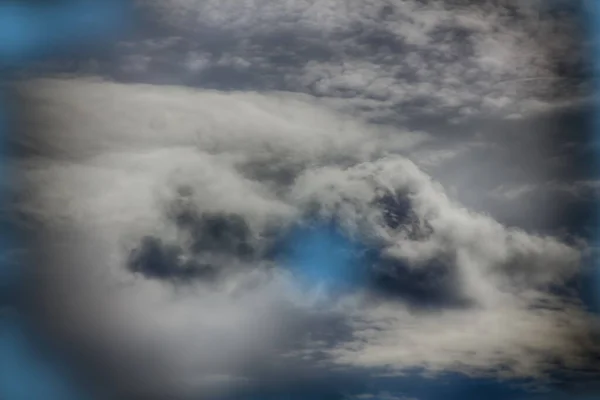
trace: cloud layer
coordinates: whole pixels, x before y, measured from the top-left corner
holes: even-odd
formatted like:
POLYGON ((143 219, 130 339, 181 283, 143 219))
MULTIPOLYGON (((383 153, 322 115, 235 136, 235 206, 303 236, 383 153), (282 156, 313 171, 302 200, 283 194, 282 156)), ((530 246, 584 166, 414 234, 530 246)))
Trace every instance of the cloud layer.
POLYGON ((338 0, 316 1, 247 1, 243 2, 178 0, 167 1, 144 2, 144 8, 151 13, 153 22, 171 35, 167 40, 164 35, 122 45, 122 75, 134 80, 145 79, 227 89, 281 89, 303 92, 327 98, 348 100, 341 105, 374 120, 383 121, 450 116, 457 121, 483 115, 496 115, 518 117, 581 94, 586 82, 585 40, 577 22, 578 5, 544 7, 540 4, 511 1, 494 2, 414 1, 372 1, 350 2, 338 0))
POLYGON ((402 153, 413 152, 430 138, 427 134, 370 124, 347 116, 316 97, 279 92, 223 92, 132 84, 126 85, 97 80, 72 79, 35 81, 21 91, 44 131, 41 136, 34 125, 18 139, 24 156, 15 161, 24 183, 16 205, 42 234, 41 276, 48 285, 42 303, 59 311, 55 322, 62 332, 129 363, 142 377, 155 376, 157 386, 181 389, 219 387, 218 382, 245 384, 284 368, 289 376, 358 369, 398 374, 414 368, 509 377, 540 378, 556 368, 582 368, 596 348, 588 318, 571 289, 581 264, 581 250, 554 239, 503 226, 490 217, 464 208, 402 153), (338 296, 298 286, 293 276, 275 256, 281 239, 297 224, 316 221, 333 222, 349 237, 364 245, 369 255, 363 259, 369 276, 364 283, 338 296), (166 365, 160 372, 148 367, 166 365))
POLYGON ((156 0, 139 2, 140 28, 103 57, 56 66, 58 71, 105 76, 112 80, 153 84, 171 84, 224 91, 283 91, 319 97, 320 102, 365 121, 428 132, 430 146, 406 155, 445 186, 448 192, 473 209, 489 213, 502 223, 556 234, 568 225, 570 230, 591 231, 588 204, 582 206, 575 187, 597 180, 589 172, 591 156, 586 136, 590 113, 583 99, 591 93, 588 42, 584 33, 586 11, 584 2, 458 1, 284 1, 217 2, 205 0, 156 0), (535 201, 530 197, 513 198, 509 194, 526 185, 544 201, 535 201), (554 183, 570 188, 556 196, 542 195, 554 183))

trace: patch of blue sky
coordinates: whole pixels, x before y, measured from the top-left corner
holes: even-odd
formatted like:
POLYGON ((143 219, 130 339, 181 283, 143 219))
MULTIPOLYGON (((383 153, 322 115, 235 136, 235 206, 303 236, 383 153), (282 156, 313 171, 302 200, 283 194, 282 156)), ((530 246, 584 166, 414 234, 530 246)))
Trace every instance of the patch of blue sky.
POLYGON ((72 0, 70 1, 44 2, 6 1, 0 3, 0 65, 7 66, 23 66, 23 63, 41 59, 74 46, 86 46, 98 40, 105 40, 114 38, 127 27, 127 2, 120 0, 72 0))
MULTIPOLYGON (((592 54, 590 58, 592 63, 592 76, 594 93, 594 109, 592 129, 592 139, 590 144, 593 148, 596 155, 594 165, 591 167, 600 174, 600 64, 600 2, 593 0, 588 0, 584 2, 584 21, 586 24, 588 37, 592 44, 591 48, 592 54)), ((589 273, 587 276, 591 278, 586 286, 593 286, 588 291, 586 299, 591 309, 597 312, 600 310, 600 269, 598 265, 599 259, 597 255, 600 248, 600 232, 596 232, 593 242, 593 246, 596 250, 590 261, 594 264, 589 267, 589 273)), ((595 216, 596 226, 600 226, 600 212, 598 212, 598 206, 596 206, 595 216)))
POLYGON ((317 288, 327 292, 334 292, 360 286, 364 282, 365 274, 367 268, 365 255, 367 248, 358 241, 345 234, 332 222, 314 221, 300 225, 294 228, 282 245, 283 251, 283 264, 294 273, 298 283, 305 289, 310 290, 317 288))
POLYGON ((523 381, 501 381, 493 379, 475 378, 456 373, 448 373, 432 376, 416 371, 406 371, 405 375, 388 377, 370 378, 357 376, 346 383, 340 381, 335 385, 315 385, 315 387, 292 388, 284 390, 253 394, 246 396, 242 394, 235 396, 235 400, 301 400, 309 398, 316 400, 450 400, 456 399, 463 400, 541 400, 564 399, 553 396, 552 392, 547 390, 533 389, 523 381))
POLYGON ((78 381, 70 377, 70 371, 66 364, 61 363, 56 354, 49 356, 42 349, 41 341, 33 337, 33 333, 26 326, 22 319, 14 314, 5 313, 0 320, 0 398, 10 400, 31 400, 35 399, 54 400, 93 400, 84 388, 80 387, 78 381))

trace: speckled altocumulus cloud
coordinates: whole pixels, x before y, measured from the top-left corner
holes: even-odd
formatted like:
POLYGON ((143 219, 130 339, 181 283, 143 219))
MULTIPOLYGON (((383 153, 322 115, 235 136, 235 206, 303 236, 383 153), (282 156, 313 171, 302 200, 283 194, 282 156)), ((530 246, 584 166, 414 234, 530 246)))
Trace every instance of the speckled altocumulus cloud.
MULTIPOLYGON (((453 112, 455 120, 480 113, 518 116, 547 106, 551 99, 572 97, 581 83, 584 54, 580 51, 584 43, 580 28, 569 13, 557 11, 536 2, 505 1, 501 2, 403 1, 238 1, 176 0, 148 2, 149 7, 159 11, 161 23, 175 27, 169 40, 150 40, 138 46, 131 46, 126 58, 133 63, 128 68, 151 71, 171 62, 188 70, 191 81, 203 84, 203 77, 226 85, 226 79, 243 85, 273 88, 279 86, 330 98, 354 99, 349 103, 373 118, 407 118, 398 109, 428 115, 453 112)), ((178 79, 187 75, 181 70, 178 79)))

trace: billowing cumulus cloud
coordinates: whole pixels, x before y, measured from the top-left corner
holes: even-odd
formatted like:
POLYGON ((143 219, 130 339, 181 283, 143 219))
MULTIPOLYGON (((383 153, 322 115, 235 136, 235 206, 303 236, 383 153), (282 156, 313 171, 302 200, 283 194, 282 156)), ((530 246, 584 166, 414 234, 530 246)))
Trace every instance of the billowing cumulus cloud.
MULTIPOLYGON (((285 372, 286 379, 341 370, 363 369, 396 374, 414 368, 509 377, 542 377, 555 368, 575 369, 586 366, 588 354, 596 351, 589 319, 572 291, 581 263, 582 249, 551 238, 504 226, 488 216, 468 210, 405 155, 414 153, 431 138, 428 134, 371 124, 347 116, 316 97, 279 92, 223 92, 79 79, 34 81, 21 92, 39 122, 18 138, 24 155, 14 162, 25 180, 16 205, 41 234, 40 273, 47 283, 42 303, 55 310, 57 330, 117 358, 159 386, 184 390, 241 385, 285 372), (297 284, 297 271, 288 269, 280 253, 286 237, 301 224, 332 224, 361 248, 361 281, 337 293, 315 282, 307 288, 297 284)), ((322 253, 305 257, 321 269, 330 268, 322 253)))

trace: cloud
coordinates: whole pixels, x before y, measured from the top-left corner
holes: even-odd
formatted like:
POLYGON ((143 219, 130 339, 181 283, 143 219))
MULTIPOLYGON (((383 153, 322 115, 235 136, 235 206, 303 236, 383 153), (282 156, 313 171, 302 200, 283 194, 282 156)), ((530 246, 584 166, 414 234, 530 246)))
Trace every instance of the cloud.
POLYGON ((167 82, 222 89, 290 90, 336 99, 355 99, 354 103, 346 103, 348 110, 374 120, 400 122, 419 116, 450 115, 455 120, 491 115, 503 117, 528 115, 552 106, 556 101, 570 101, 585 92, 585 41, 577 11, 514 1, 497 2, 487 1, 469 4, 444 1, 366 1, 350 4, 341 0, 314 1, 292 0, 283 2, 270 0, 237 2, 201 0, 157 0, 143 3, 142 9, 154 16, 158 25, 177 38, 171 46, 159 46, 154 36, 131 44, 130 52, 147 55, 155 61, 154 74, 127 74, 128 79, 154 81, 157 73, 167 82))
POLYGON ((35 223, 42 237, 41 282, 48 283, 43 298, 61 332, 92 343, 117 359, 130 359, 129 369, 156 377, 155 385, 190 390, 213 376, 227 376, 240 383, 270 375, 304 376, 307 370, 334 371, 333 366, 399 373, 416 368, 510 377, 542 377, 554 368, 576 368, 587 364, 585 353, 595 351, 589 319, 568 288, 580 269, 580 250, 555 239, 505 227, 488 216, 469 211, 446 195, 443 188, 402 154, 420 146, 429 136, 350 119, 314 97, 286 93, 220 92, 78 79, 33 81, 21 93, 43 129, 43 136, 32 127, 17 139, 25 156, 15 161, 24 181, 16 207, 35 223), (369 281, 347 294, 323 300, 318 293, 304 293, 272 254, 291 225, 308 220, 335 221, 347 235, 364 244, 376 255, 368 260, 369 281), (217 272, 210 278, 197 272, 206 268, 217 272), (180 277, 193 278, 188 286, 176 283, 180 277))
POLYGON ((450 312, 440 315, 416 316, 396 306, 370 311, 370 317, 357 317, 355 329, 356 340, 339 346, 331 351, 339 364, 363 367, 388 367, 394 372, 400 375, 409 368, 419 366, 431 372, 460 371, 475 376, 488 373, 501 378, 528 377, 542 377, 541 371, 559 368, 572 368, 584 361, 588 354, 579 346, 583 343, 591 344, 589 337, 579 335, 586 329, 580 330, 570 323, 585 324, 585 317, 572 308, 563 306, 561 310, 538 309, 523 311, 527 306, 498 308, 468 312, 450 312))
POLYGON ((568 6, 555 2, 488 1, 468 2, 442 1, 367 1, 350 4, 340 0, 315 1, 311 0, 219 2, 202 0, 155 0, 139 2, 138 10, 145 23, 136 34, 119 44, 110 55, 89 65, 63 66, 70 72, 97 74, 113 80, 154 84, 169 84, 224 91, 290 92, 318 97, 322 103, 356 119, 399 127, 409 131, 428 131, 430 147, 407 155, 446 187, 448 193, 470 208, 490 214, 503 223, 547 231, 563 228, 564 220, 553 222, 557 207, 530 206, 528 201, 506 202, 492 195, 501 186, 516 186, 538 181, 586 179, 590 156, 584 135, 587 116, 565 116, 581 108, 583 99, 590 94, 589 50, 582 20, 586 5, 576 1, 568 6), (556 151, 566 141, 578 142, 570 151, 556 151))
POLYGON ((548 193, 557 192, 576 198, 592 199, 597 196, 596 192, 597 192, 600 182, 593 180, 585 180, 581 181, 577 181, 570 184, 559 182, 549 182, 542 184, 527 184, 514 187, 499 187, 491 194, 500 197, 504 197, 513 200, 523 196, 533 195, 536 192, 546 192, 543 194, 548 195, 548 193))
POLYGON ((525 3, 513 0, 501 2, 486 1, 466 3, 446 1, 367 1, 350 4, 341 0, 238 1, 182 0, 154 0, 139 2, 138 10, 146 23, 135 36, 123 41, 110 57, 88 64, 48 66, 50 70, 97 74, 124 81, 174 84, 222 90, 294 91, 342 101, 347 111, 378 122, 403 123, 418 118, 442 117, 455 121, 469 120, 481 116, 495 116, 501 118, 523 118, 590 93, 587 43, 580 19, 584 11, 581 2, 570 8, 548 7, 542 2, 525 3))

